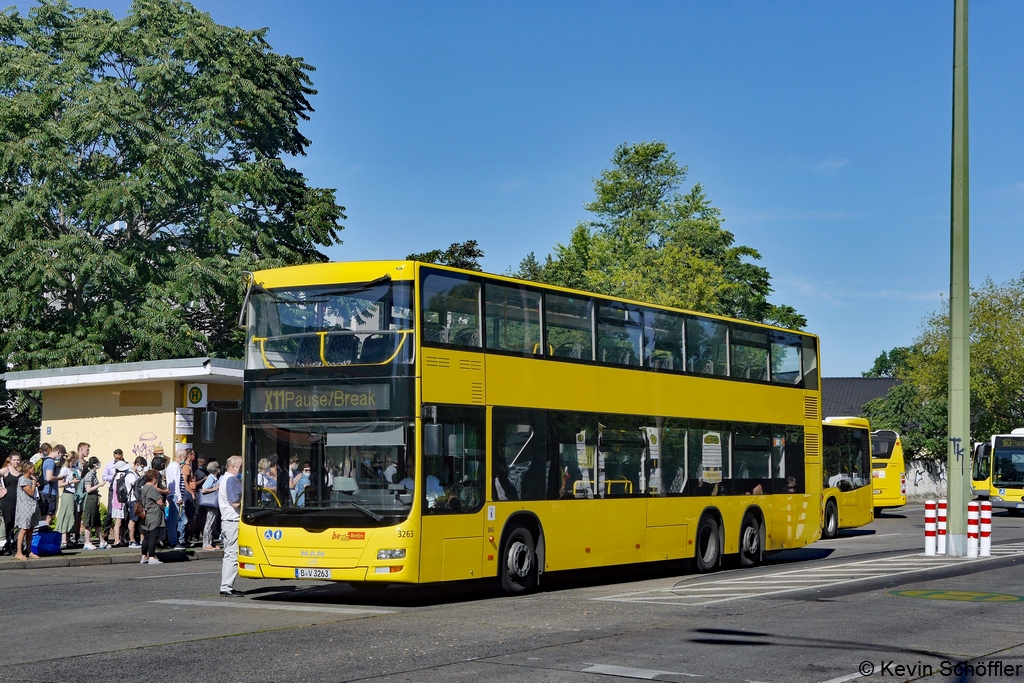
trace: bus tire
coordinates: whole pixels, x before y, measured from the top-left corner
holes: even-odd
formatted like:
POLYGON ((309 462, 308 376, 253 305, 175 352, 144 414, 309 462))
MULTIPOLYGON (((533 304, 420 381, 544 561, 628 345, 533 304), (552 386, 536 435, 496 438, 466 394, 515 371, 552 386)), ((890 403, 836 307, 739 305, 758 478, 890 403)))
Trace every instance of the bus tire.
POLYGON ((839 518, 837 505, 834 499, 829 499, 826 503, 824 513, 822 535, 822 539, 831 539, 837 537, 839 526, 839 518))
POLYGON ((745 516, 741 526, 739 538, 740 543, 739 558, 741 567, 752 567, 761 563, 763 552, 762 534, 760 522, 755 514, 748 512, 745 516))
POLYGON ((874 510, 874 517, 876 518, 880 517, 884 509, 885 508, 879 507, 875 507, 874 510))
POLYGON ((719 566, 721 557, 720 530, 717 520, 712 515, 704 515, 698 525, 695 543, 695 563, 697 570, 701 573, 706 573, 714 570, 719 566))
POLYGON ((520 525, 511 530, 505 542, 502 556, 501 573, 502 586, 508 594, 518 594, 526 592, 534 588, 537 583, 538 569, 535 542, 531 533, 525 528, 520 525))

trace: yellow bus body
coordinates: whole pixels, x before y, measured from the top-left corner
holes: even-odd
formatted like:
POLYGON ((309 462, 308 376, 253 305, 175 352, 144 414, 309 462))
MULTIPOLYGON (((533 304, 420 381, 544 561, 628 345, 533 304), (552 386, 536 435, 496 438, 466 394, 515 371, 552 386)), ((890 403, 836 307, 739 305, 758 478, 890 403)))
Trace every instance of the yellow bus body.
POLYGON ((890 430, 879 430, 872 433, 872 477, 873 501, 876 516, 882 509, 898 508, 905 505, 907 500, 905 463, 900 435, 890 430))
MULTIPOLYGON (((239 535, 241 577, 295 579, 299 570, 329 570, 329 580, 350 582, 421 583, 499 576, 503 543, 511 523, 537 525, 536 558, 541 572, 645 562, 693 558, 697 522, 709 510, 721 520, 721 552, 739 553, 741 525, 750 510, 763 516, 763 550, 801 547, 817 540, 821 533, 820 387, 808 389, 685 374, 672 374, 542 358, 526 358, 474 350, 424 345, 420 283, 424 270, 480 278, 485 282, 528 286, 549 294, 594 298, 602 302, 634 302, 492 275, 412 262, 362 262, 317 264, 256 272, 252 280, 265 291, 372 282, 387 274, 392 282, 415 282, 415 398, 414 409, 416 473, 424 471, 425 408, 432 405, 473 406, 486 410, 486 483, 482 504, 475 513, 428 515, 423 494, 415 494, 406 520, 394 526, 310 528, 261 524, 258 518, 250 520, 244 503, 239 535), (804 492, 796 493, 670 497, 640 496, 626 498, 517 501, 495 499, 492 489, 493 412, 503 406, 546 410, 785 425, 804 429, 804 492), (404 559, 380 558, 396 549, 405 552, 404 559)), ((257 340, 250 337, 248 367, 279 369, 257 340)), ((846 524, 866 523, 855 514, 843 514, 846 524)), ((802 334, 809 342, 818 358, 817 337, 802 334)), ((702 314, 701 318, 732 323, 744 322, 702 314)), ((626 482, 605 481, 609 493, 626 482)), ((742 323, 763 330, 791 331, 750 323, 742 323)), ((668 311, 675 309, 636 303, 644 308, 668 311)))
POLYGON ((838 529, 862 527, 874 520, 874 512, 871 479, 868 475, 870 468, 870 426, 867 419, 856 417, 828 417, 823 423, 823 489, 821 499, 823 538, 833 537, 838 529), (839 457, 835 459, 837 472, 829 472, 830 452, 854 444, 862 448, 858 457, 855 453, 848 464, 840 464, 839 457), (850 435, 845 444, 831 443, 831 436, 850 435), (829 517, 833 509, 838 518, 833 522, 829 517), (850 471, 843 472, 842 467, 849 467, 850 471))
POLYGON ((980 498, 989 500, 994 508, 1005 508, 1010 516, 1024 515, 1024 463, 1024 429, 1016 429, 1010 434, 992 435, 989 441, 977 444, 972 465, 972 492, 980 498))

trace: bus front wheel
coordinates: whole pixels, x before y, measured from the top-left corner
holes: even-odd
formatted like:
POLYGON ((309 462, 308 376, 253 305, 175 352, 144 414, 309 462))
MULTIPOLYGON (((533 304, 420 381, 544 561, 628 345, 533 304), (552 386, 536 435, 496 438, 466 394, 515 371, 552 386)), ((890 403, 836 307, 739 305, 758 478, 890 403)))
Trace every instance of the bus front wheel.
POLYGON ((529 531, 523 527, 516 527, 510 533, 506 540, 501 574, 502 585, 505 591, 510 594, 516 594, 525 592, 533 588, 537 582, 538 571, 534 539, 529 531))
POLYGON ((839 519, 837 506, 835 500, 831 499, 827 501, 824 512, 824 521, 822 535, 822 539, 831 539, 837 536, 839 525, 839 519))
POLYGON ((740 564, 744 567, 752 567, 760 564, 762 557, 762 551, 761 528, 757 517, 753 514, 748 513, 745 517, 740 532, 740 564))
POLYGON ((717 520, 709 515, 702 518, 699 524, 696 536, 695 561, 699 573, 707 573, 717 568, 720 562, 720 541, 719 526, 717 520))

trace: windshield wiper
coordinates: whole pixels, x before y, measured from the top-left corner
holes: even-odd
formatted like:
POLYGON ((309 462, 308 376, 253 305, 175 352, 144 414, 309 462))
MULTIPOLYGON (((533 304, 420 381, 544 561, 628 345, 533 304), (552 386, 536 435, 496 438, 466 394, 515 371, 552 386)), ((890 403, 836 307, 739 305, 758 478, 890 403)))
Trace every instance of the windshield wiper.
POLYGON ((245 516, 248 522, 250 523, 262 517, 281 512, 283 508, 268 508, 264 509, 259 509, 252 511, 246 511, 245 516))
MULTIPOLYGON (((352 506, 356 509, 377 522, 381 522, 383 518, 382 516, 363 506, 353 501, 350 500, 346 501, 338 501, 341 502, 346 503, 352 506)), ((342 491, 341 493, 345 493, 348 495, 354 495, 351 493, 342 491)))

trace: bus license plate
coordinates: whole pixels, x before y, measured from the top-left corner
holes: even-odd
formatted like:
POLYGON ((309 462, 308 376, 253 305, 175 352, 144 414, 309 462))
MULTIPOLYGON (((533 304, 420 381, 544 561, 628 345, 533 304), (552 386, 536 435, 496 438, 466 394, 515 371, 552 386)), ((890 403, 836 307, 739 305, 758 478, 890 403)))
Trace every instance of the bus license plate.
POLYGON ((331 569, 297 568, 295 570, 295 578, 300 579, 323 579, 327 580, 331 579, 331 569))

